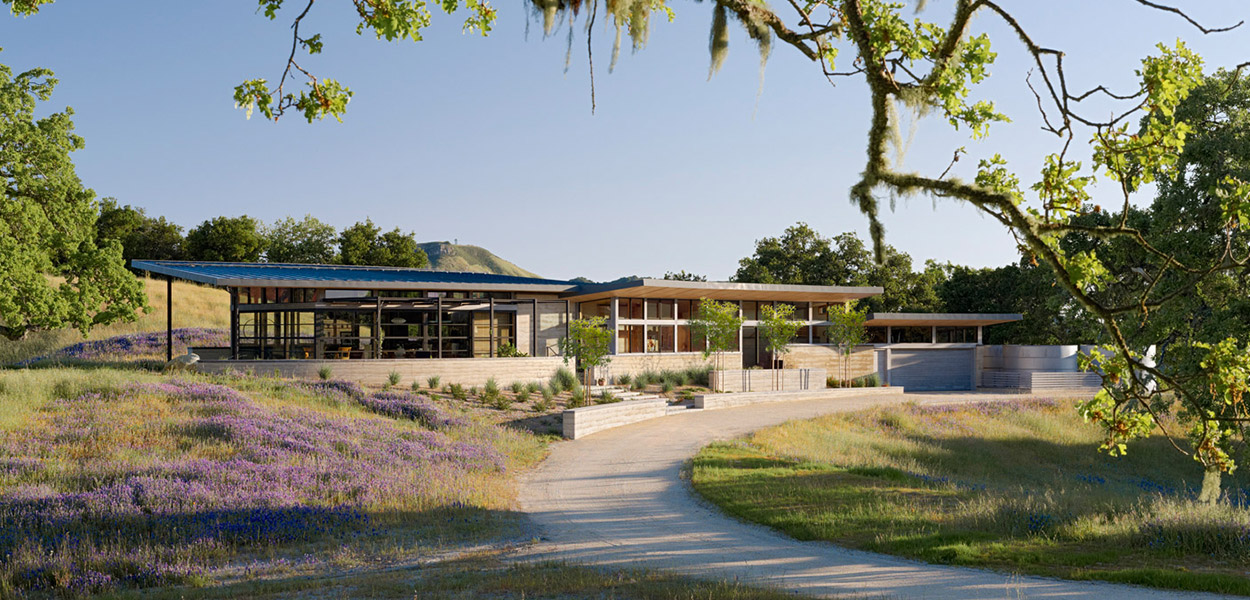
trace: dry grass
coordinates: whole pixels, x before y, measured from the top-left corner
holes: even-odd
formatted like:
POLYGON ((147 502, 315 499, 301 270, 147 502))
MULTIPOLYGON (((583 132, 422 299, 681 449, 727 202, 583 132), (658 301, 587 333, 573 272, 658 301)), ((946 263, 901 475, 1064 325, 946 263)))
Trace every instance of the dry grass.
POLYGON ((1202 475, 1199 465, 1175 452, 1160 434, 1134 444, 1126 458, 1112 458, 1096 452, 1100 433, 1080 420, 1070 403, 1027 402, 939 407, 900 406, 794 422, 763 430, 746 439, 708 446, 694 460, 693 481, 697 491, 735 516, 776 527, 799 539, 821 540, 940 563, 988 567, 1077 579, 1101 579, 1161 587, 1250 595, 1245 566, 1250 558, 1250 514, 1245 477, 1226 478, 1227 503, 1217 507, 1198 506, 1193 500, 1202 475))
MULTIPOLYGON (((0 339, 0 366, 47 354, 64 347, 83 341, 104 339, 120 335, 164 330, 166 326, 166 282, 144 277, 144 287, 152 310, 132 322, 96 327, 86 336, 73 329, 37 332, 28 335, 25 339, 16 342, 0 339)), ((229 296, 226 291, 185 282, 176 281, 173 285, 174 307, 174 327, 228 328, 230 320, 229 311, 229 296)))

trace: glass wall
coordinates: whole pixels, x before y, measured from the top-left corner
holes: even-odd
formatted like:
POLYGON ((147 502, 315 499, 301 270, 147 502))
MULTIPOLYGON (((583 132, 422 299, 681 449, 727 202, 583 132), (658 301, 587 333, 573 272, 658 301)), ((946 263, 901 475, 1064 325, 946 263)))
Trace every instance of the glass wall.
POLYGON ((952 327, 937 327, 937 343, 977 343, 977 327, 952 327))
POLYGON ((932 329, 929 327, 892 327, 890 343, 932 343, 932 329))
POLYGON ((490 355, 493 329, 495 351, 504 344, 517 345, 517 309, 512 305, 497 304, 492 328, 489 306, 482 299, 511 299, 511 292, 440 291, 434 292, 399 290, 325 290, 309 288, 238 288, 239 306, 237 333, 239 359, 314 359, 419 358, 461 358, 490 355), (443 311, 437 310, 438 298, 442 298, 443 311), (257 304, 265 305, 264 310, 255 310, 257 304))

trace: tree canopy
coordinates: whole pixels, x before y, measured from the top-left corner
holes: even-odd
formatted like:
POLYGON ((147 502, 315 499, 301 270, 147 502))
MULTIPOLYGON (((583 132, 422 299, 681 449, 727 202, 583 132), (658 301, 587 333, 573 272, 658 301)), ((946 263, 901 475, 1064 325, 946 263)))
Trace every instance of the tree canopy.
POLYGON ((289 216, 279 220, 264 228, 264 234, 266 241, 266 261, 280 263, 300 263, 327 264, 335 261, 335 245, 339 235, 334 227, 308 214, 303 219, 298 221, 289 216))
POLYGON ((137 259, 178 260, 185 257, 182 227, 168 221, 163 217, 149 217, 143 208, 137 208, 129 205, 119 206, 115 198, 106 198, 101 201, 99 218, 96 223, 96 236, 98 240, 116 240, 122 244, 122 255, 126 260, 137 259))
POLYGON ((428 255, 418 246, 413 233, 404 234, 397 228, 384 233, 369 219, 344 229, 339 236, 339 263, 349 265, 371 265, 420 268, 430 266, 428 255))
POLYGON ((911 256, 890 246, 885 247, 884 261, 878 263, 863 241, 851 231, 831 238, 824 237, 805 223, 800 222, 790 227, 780 237, 767 237, 757 240, 754 255, 739 260, 739 267, 732 280, 737 282, 812 285, 875 286, 883 287, 883 294, 864 301, 869 310, 875 312, 903 311, 928 312, 940 309, 941 303, 934 289, 944 275, 938 265, 927 265, 924 271, 913 271, 911 256))
POLYGON ((72 326, 85 333, 94 325, 134 319, 147 304, 139 281, 124 269, 121 245, 113 240, 97 244, 96 229, 98 210, 92 190, 85 188, 74 170, 71 153, 84 147, 84 140, 74 132, 70 108, 36 119, 37 102, 48 100, 57 82, 48 69, 34 69, 15 75, 10 67, 0 64, 0 184, 4 187, 0 208, 0 331, 7 339, 21 339, 28 331, 72 326))
POLYGON ((258 221, 246 215, 237 217, 220 216, 205 221, 187 233, 186 240, 187 253, 197 260, 240 262, 257 262, 265 250, 265 239, 260 230, 258 221))

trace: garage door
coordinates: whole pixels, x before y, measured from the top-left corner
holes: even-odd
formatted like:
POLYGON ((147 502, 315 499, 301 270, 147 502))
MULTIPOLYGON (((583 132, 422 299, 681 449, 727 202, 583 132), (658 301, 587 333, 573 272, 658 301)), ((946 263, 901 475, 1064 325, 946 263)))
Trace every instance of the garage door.
POLYGON ((891 350, 889 382, 892 386, 902 386, 908 390, 921 391, 966 390, 973 390, 973 373, 974 349, 964 349, 902 350, 891 350))

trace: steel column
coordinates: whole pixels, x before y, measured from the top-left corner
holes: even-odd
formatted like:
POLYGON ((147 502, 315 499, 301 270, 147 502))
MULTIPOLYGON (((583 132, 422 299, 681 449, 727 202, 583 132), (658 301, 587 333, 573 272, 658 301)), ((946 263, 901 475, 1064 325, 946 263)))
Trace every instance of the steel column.
POLYGON ((167 295, 166 299, 167 307, 167 334, 166 338, 167 346, 167 362, 172 361, 173 357, 172 348, 173 340, 172 329, 172 319, 173 311, 172 306, 173 302, 172 293, 172 286, 173 276, 167 276, 167 295))

